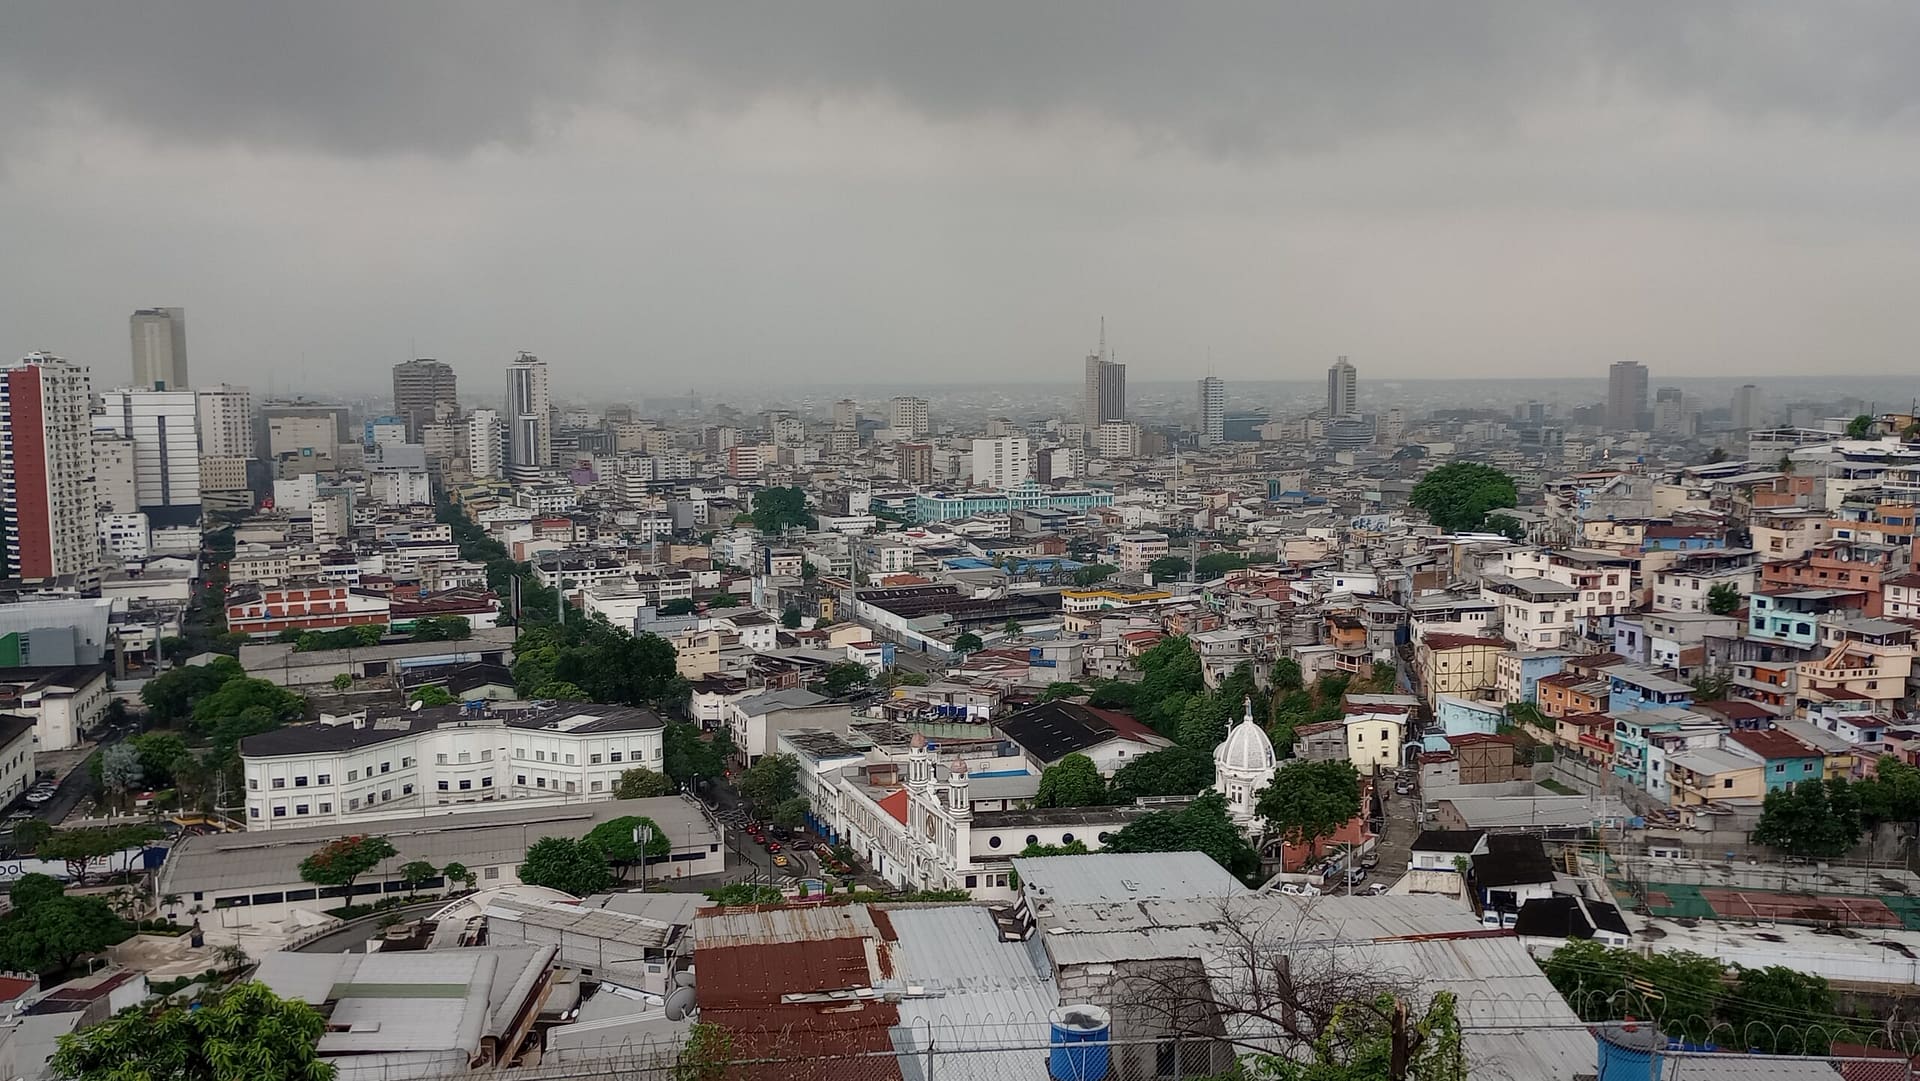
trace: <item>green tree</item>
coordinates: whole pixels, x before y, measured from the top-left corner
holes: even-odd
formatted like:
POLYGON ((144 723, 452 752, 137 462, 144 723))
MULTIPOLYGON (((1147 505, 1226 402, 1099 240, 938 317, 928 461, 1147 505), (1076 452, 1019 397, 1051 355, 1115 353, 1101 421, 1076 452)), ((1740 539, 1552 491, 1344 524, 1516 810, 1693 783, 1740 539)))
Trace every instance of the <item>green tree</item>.
POLYGON ((1524 542, 1528 539, 1525 527, 1516 519, 1509 515, 1496 513, 1488 516, 1484 526, 1489 531, 1498 533, 1515 542, 1524 542))
POLYGON ((613 794, 615 799, 653 798, 673 795, 677 790, 676 784, 666 775, 644 767, 635 767, 622 772, 613 794))
POLYGON ((728 609, 738 607, 740 602, 738 598, 730 592, 723 591, 708 598, 706 602, 710 609, 728 609))
POLYGON ((1119 572, 1119 567, 1110 564, 1097 563, 1079 567, 1073 574, 1073 582, 1075 586, 1082 588, 1092 587, 1106 580, 1119 572))
POLYGON ((1104 680, 1092 689, 1087 704, 1093 708, 1127 710, 1133 708, 1138 692, 1138 685, 1121 680, 1104 680))
POLYGON ((415 621, 412 633, 413 641, 460 641, 472 638, 472 628, 470 620, 464 616, 426 617, 415 621))
POLYGON ((1156 558, 1149 563, 1147 570, 1155 582, 1175 580, 1186 574, 1190 568, 1188 561, 1183 558, 1169 555, 1156 558))
POLYGON ((776 827, 784 829, 794 829, 802 826, 811 808, 808 800, 802 796, 794 796, 773 805, 768 815, 768 821, 776 827))
POLYGON ((1737 977, 1733 992, 1721 999, 1721 1015, 1738 1036, 1737 1046, 1754 1049, 1763 1054, 1805 1055, 1814 1056, 1828 1054, 1832 1040, 1849 1035, 1831 1022, 1836 1012, 1835 996, 1825 978, 1778 965, 1761 968, 1736 967, 1737 977))
POLYGON ((962 631, 954 640, 952 648, 956 654, 965 655, 980 651, 985 648, 984 643, 980 636, 970 631, 962 631))
POLYGON ((128 742, 122 742, 108 746, 99 754, 100 776, 103 787, 116 804, 124 808, 130 808, 134 794, 142 790, 145 777, 138 750, 128 742))
POLYGON ((1733 614, 1743 602, 1744 598, 1737 587, 1731 583, 1721 583, 1715 585, 1709 590, 1707 598, 1707 609, 1711 614, 1724 616, 1733 614))
POLYGON ((1725 700, 1731 695, 1732 679, 1726 673, 1703 670, 1690 681, 1693 689, 1693 699, 1697 702, 1709 702, 1725 700))
POLYGON ((736 788, 756 817, 768 819, 774 806, 798 796, 798 761, 793 755, 772 754, 761 757, 740 777, 736 788))
POLYGON ((1845 430, 1846 437, 1850 439, 1865 439, 1871 434, 1875 421, 1874 417, 1869 414, 1861 414, 1849 421, 1845 430))
POLYGON ((1860 800, 1845 780, 1825 780, 1803 781, 1789 790, 1776 790, 1767 794, 1752 837, 1755 842, 1795 856, 1818 858, 1842 856, 1857 843, 1863 830, 1860 800))
POLYGON ((1464 1031, 1458 1018, 1456 998, 1452 992, 1437 992, 1423 1010, 1415 1009, 1403 1031, 1396 1033, 1396 1020, 1403 1003, 1394 993, 1344 1003, 1299 1055, 1285 1056, 1262 1054, 1251 1056, 1242 1066, 1245 1075, 1268 1081, 1372 1081, 1389 1078, 1405 1078, 1409 1081, 1468 1081, 1464 1031))
POLYGON ((666 617, 682 616, 692 614, 696 609, 696 602, 690 598, 676 598, 662 603, 657 610, 659 616, 666 617))
POLYGON ((1023 627, 1017 619, 1009 618, 1005 623, 1003 627, 1003 634, 1009 637, 1015 637, 1023 634, 1023 627))
POLYGON ((96 864, 118 853, 141 846, 162 836, 160 829, 150 825, 134 825, 57 830, 38 844, 36 854, 40 859, 64 861, 75 884, 84 884, 93 871, 96 864))
POLYGON ((1225 738, 1230 726, 1237 718, 1239 701, 1221 693, 1192 695, 1186 698, 1176 733, 1176 741, 1182 746, 1197 749, 1210 749, 1219 745, 1225 738))
POLYGON ((525 860, 517 870, 521 882, 557 890, 580 897, 608 890, 615 882, 605 852, 589 841, 557 837, 542 837, 528 848, 525 860))
POLYGON ((1472 531, 1483 527, 1491 510, 1517 505, 1517 492, 1512 477, 1490 466, 1475 462, 1462 461, 1445 464, 1430 471, 1414 486, 1409 497, 1410 505, 1427 513, 1433 523, 1448 532, 1472 531))
POLYGON ((752 502, 753 510, 751 515, 754 526, 763 533, 776 533, 790 526, 799 526, 812 529, 817 527, 817 520, 807 511, 804 491, 796 487, 771 487, 755 493, 752 502))
POLYGON ((1298 662, 1287 658, 1280 658, 1273 663, 1269 678, 1270 686, 1277 695, 1282 693, 1301 690, 1305 685, 1303 672, 1298 662))
POLYGON ((1247 557, 1240 554, 1228 552, 1213 552, 1199 558, 1194 565, 1197 579, 1207 581, 1221 577, 1229 571, 1247 568, 1249 564, 1247 557))
POLYGON ((721 1025, 705 1022, 698 1022, 689 1026, 686 1040, 676 1061, 671 1081, 722 1081, 735 1073, 737 1055, 732 1033, 721 1025))
POLYGON ((1136 663, 1143 675, 1134 692, 1133 709, 1135 717, 1165 735, 1176 736, 1189 699, 1206 691, 1200 658, 1186 636, 1168 636, 1141 654, 1136 663))
POLYGON ((301 1001, 277 997, 262 983, 248 982, 229 989, 201 995, 189 1006, 128 1009, 101 1023, 61 1036, 50 1065, 55 1076, 73 1081, 333 1081, 337 1067, 317 1056, 317 1042, 327 1029, 324 1015, 301 1001))
POLYGON ((1359 777, 1351 763, 1344 761, 1291 761, 1281 767, 1271 784, 1259 793, 1255 810, 1277 834, 1290 843, 1308 847, 1310 858, 1317 857, 1321 840, 1333 834, 1359 814, 1361 809, 1359 777))
POLYGON ((230 657, 220 656, 203 665, 190 665, 174 669, 149 680, 142 688, 141 698, 155 721, 165 725, 189 715, 198 699, 213 692, 226 682, 245 674, 238 662, 230 657))
POLYGON ((634 839, 635 830, 646 829, 650 834, 650 839, 645 842, 644 851, 649 861, 665 858, 671 851, 671 841, 653 819, 642 816, 624 816, 600 823, 587 834, 584 841, 599 850, 606 861, 619 868, 619 878, 624 881, 631 868, 640 862, 642 847, 634 839))
POLYGON ((847 661, 830 665, 823 673, 819 682, 822 693, 830 697, 839 697, 867 687, 873 678, 865 665, 855 661, 847 661))
POLYGON ((193 705, 193 718, 197 726, 211 730, 217 728, 220 721, 239 716, 254 708, 262 709, 276 726, 304 717, 306 699, 266 680, 241 676, 227 680, 211 693, 198 699, 193 705))
POLYGON ((1187 746, 1177 746, 1151 752, 1133 760, 1115 772, 1110 787, 1110 797, 1116 802, 1126 802, 1145 797, 1191 795, 1204 790, 1214 782, 1214 767, 1211 752, 1187 746))
POLYGON ((158 651, 165 659, 174 664, 178 665, 191 655, 191 644, 186 638, 174 636, 162 637, 157 644, 158 651))
POLYGON ((393 858, 398 854, 392 844, 384 836, 349 835, 327 843, 303 859, 298 868, 301 879, 319 886, 343 887, 343 905, 352 905, 356 881, 384 860, 393 858))
POLYGON ((352 675, 347 673, 339 673, 334 676, 330 683, 331 687, 337 692, 344 692, 351 689, 354 681, 352 675))
POLYGON ((716 905, 724 907, 743 907, 761 905, 776 905, 785 902, 784 894, 776 887, 746 883, 734 883, 705 891, 705 896, 716 905))
POLYGON ((726 761, 735 751, 726 733, 718 733, 712 741, 703 738, 698 726, 685 722, 669 722, 663 732, 664 756, 663 765, 668 776, 680 784, 687 785, 721 776, 726 771, 726 761))
POLYGON ((1039 702, 1044 703, 1066 698, 1078 697, 1087 693, 1078 683, 1067 681, 1056 681, 1049 684, 1043 691, 1039 698, 1039 702))
POLYGON ((1373 693, 1386 694, 1394 693, 1398 687, 1398 672, 1396 664, 1389 661, 1377 661, 1372 664, 1368 682, 1373 693))
POLYGON ((22 972, 45 973, 68 968, 78 957, 98 952, 128 938, 128 928, 102 897, 68 897, 59 883, 47 875, 29 874, 17 881, 10 890, 11 910, 0 921, 0 968, 22 972))
POLYGON ((783 628, 791 630, 800 628, 804 618, 800 608, 794 605, 789 605, 784 610, 781 617, 781 624, 783 628))
POLYGON ((434 878, 440 875, 440 869, 435 867, 431 862, 423 860, 414 860, 403 864, 398 870, 398 879, 412 891, 416 891, 434 878))
POLYGON ((583 688, 571 682, 560 680, 549 680, 533 688, 530 697, 536 700, 573 701, 588 701, 590 696, 583 688))
POLYGON ((24 853, 37 853, 38 847, 54 834, 54 828, 43 819, 29 818, 17 822, 12 828, 11 833, 13 847, 24 853))
POLYGON ((457 700, 454 695, 443 686, 437 685, 426 685, 412 692, 409 696, 409 702, 418 702, 425 706, 443 706, 455 704, 457 700))
POLYGON ((456 861, 448 863, 440 870, 449 883, 460 882, 466 890, 474 889, 479 876, 464 864, 456 861))
POLYGON ((1911 822, 1920 818, 1920 770, 1887 753, 1877 759, 1873 776, 1852 786, 1858 796, 1863 819, 1868 823, 1897 822, 1911 822))
POLYGON ((1097 806, 1107 803, 1106 783, 1092 759, 1082 754, 1075 753, 1067 755, 1043 771, 1039 783, 1034 805, 1040 808, 1097 806))
POLYGON ((1508 704, 1505 710, 1508 719, 1515 724, 1523 724, 1553 732, 1556 727, 1556 720, 1548 716, 1533 702, 1516 701, 1508 704))
POLYGON ((1241 880, 1250 881, 1259 874, 1259 858, 1229 816, 1224 796, 1216 792, 1206 792, 1181 809, 1155 812, 1134 820, 1111 837, 1105 847, 1105 851, 1126 852, 1202 851, 1241 880))

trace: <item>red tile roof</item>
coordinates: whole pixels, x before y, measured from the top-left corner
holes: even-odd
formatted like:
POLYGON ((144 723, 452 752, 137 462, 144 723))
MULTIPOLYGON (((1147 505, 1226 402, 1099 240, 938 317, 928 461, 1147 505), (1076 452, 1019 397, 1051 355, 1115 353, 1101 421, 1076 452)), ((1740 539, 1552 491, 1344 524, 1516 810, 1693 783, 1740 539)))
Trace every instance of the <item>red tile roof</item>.
POLYGON ((909 798, 906 789, 902 788, 879 800, 878 804, 882 810, 899 822, 903 824, 907 821, 909 798))
POLYGON ((1784 731, 1773 729, 1756 731, 1735 731, 1727 734, 1727 738, 1768 760, 1795 758, 1821 757, 1821 753, 1784 731))
POLYGON ((1505 649, 1509 644, 1503 639, 1451 633, 1431 633, 1424 636, 1422 640, 1429 650, 1447 650, 1475 646, 1505 649))

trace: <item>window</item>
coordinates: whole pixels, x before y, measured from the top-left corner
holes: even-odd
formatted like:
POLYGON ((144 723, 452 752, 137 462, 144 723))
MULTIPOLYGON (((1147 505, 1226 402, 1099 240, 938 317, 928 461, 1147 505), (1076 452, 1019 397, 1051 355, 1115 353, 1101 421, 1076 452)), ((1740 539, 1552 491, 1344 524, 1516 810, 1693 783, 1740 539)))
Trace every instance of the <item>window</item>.
POLYGON ((361 804, 361 800, 356 797, 349 800, 349 810, 357 810, 361 804))
POLYGON ((414 791, 414 785, 411 783, 405 783, 402 787, 402 796, 411 795, 414 791))
POLYGON ((347 775, 347 779, 350 783, 359 779, 359 769, 350 769, 347 775))
POLYGON ((577 782, 569 781, 565 783, 565 790, 569 793, 573 793, 577 791, 577 782))
POLYGON ((1777 764, 1773 767, 1775 773, 1785 773, 1785 763, 1781 764, 1777 764))
POLYGON ((330 774, 321 773, 316 776, 316 784, 321 785, 327 785, 331 783, 330 774))
POLYGON ((602 753, 591 753, 588 760, 589 764, 600 764, 602 760, 602 753))
POLYGON ((547 788, 547 779, 544 777, 538 777, 536 780, 536 787, 542 789, 547 788))
POLYGON ((471 761, 471 753, 467 751, 462 751, 457 753, 457 762, 462 763, 467 763, 471 761))
POLYGON ((481 761, 486 762, 492 761, 493 755, 493 751, 490 749, 483 749, 481 753, 481 761))
POLYGON ((287 808, 283 805, 281 806, 275 806, 273 809, 273 817, 285 817, 287 813, 287 808))
POLYGON ((294 787, 308 787, 308 777, 303 775, 294 777, 294 787))
POLYGON ((528 783, 526 774, 518 774, 516 777, 516 785, 524 786, 528 783))
POLYGON ((441 780, 437 782, 437 790, 444 792, 450 790, 450 783, 446 780, 441 780))
POLYGON ((329 802, 323 802, 318 805, 318 810, 320 814, 331 814, 334 806, 329 802))
POLYGON ((448 755, 445 753, 436 753, 436 764, 441 765, 448 764, 448 755))
POLYGON ((1073 833, 1064 833, 1062 837, 1062 845, 1073 844, 1075 839, 1073 833))
POLYGON ((623 759, 623 754, 619 751, 612 751, 609 755, 609 761, 612 763, 620 763, 623 759))
MULTIPOLYGON (((414 759, 410 757, 403 757, 401 761, 401 768, 411 768, 415 763, 414 759)), ((385 772, 385 764, 383 763, 382 771, 385 772)))
POLYGON ((250 777, 248 780, 248 786, 249 790, 258 790, 258 779, 250 777))
POLYGON ((575 763, 575 754, 569 753, 565 755, 564 763, 570 765, 575 763))
POLYGON ((964 885, 968 888, 975 888, 977 884, 977 875, 966 875, 964 879, 964 885))
POLYGON ((603 785, 602 781, 595 780, 595 781, 590 782, 589 792, 598 792, 602 791, 603 785))
POLYGON ((308 804, 300 804, 295 806, 294 811, 295 815, 308 815, 310 808, 308 804))
POLYGON ((286 779, 277 777, 271 780, 271 788, 276 789, 284 789, 286 786, 286 779))
MULTIPOLYGON (((383 761, 380 765, 380 773, 385 774, 391 771, 391 763, 383 761)), ((406 761, 410 763, 410 759, 406 761)))
POLYGON ((390 801, 392 798, 392 789, 383 789, 381 792, 381 801, 390 801))
POLYGON ((547 759, 547 753, 543 750, 536 750, 535 755, 535 760, 539 762, 545 762, 547 759))
POLYGON ((1030 846, 1038 843, 1039 841, 1037 835, 1028 835, 1025 843, 1030 846))
POLYGON ((1383 727, 1380 731, 1380 740, 1387 741, 1391 739, 1390 733, 1390 729, 1383 727))
POLYGON ((524 748, 515 748, 513 752, 513 758, 524 760, 526 757, 526 752, 524 748))
POLYGON ((490 866, 483 869, 482 875, 483 879, 490 880, 495 880, 499 878, 499 868, 490 866))
POLYGON ((257 819, 261 816, 259 808, 249 808, 249 817, 257 819))
POLYGON ((493 779, 490 775, 481 777, 481 788, 488 788, 492 787, 493 779))
POLYGON ((458 782, 458 789, 464 791, 472 789, 472 781, 469 779, 463 779, 458 782))

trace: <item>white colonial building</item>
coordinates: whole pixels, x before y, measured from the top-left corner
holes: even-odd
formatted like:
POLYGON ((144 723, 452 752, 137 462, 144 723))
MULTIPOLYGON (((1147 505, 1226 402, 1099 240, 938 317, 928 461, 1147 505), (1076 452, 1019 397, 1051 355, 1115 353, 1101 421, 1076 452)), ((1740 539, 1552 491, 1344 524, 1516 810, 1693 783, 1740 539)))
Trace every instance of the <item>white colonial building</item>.
POLYGON ((1256 813, 1255 808, 1261 791, 1270 785, 1277 771, 1277 757, 1269 736, 1255 721, 1249 699, 1242 719, 1215 750, 1214 758, 1216 770, 1214 788, 1226 797, 1229 814, 1242 831, 1252 834, 1256 813))
POLYGON ((383 818, 459 809, 482 810, 499 801, 529 800, 547 804, 610 800, 624 771, 639 766, 662 771, 664 721, 651 711, 633 707, 563 703, 549 708, 439 707, 378 719, 364 716, 284 728, 242 739, 240 747, 246 786, 247 826, 252 830, 331 824, 353 825, 383 818))

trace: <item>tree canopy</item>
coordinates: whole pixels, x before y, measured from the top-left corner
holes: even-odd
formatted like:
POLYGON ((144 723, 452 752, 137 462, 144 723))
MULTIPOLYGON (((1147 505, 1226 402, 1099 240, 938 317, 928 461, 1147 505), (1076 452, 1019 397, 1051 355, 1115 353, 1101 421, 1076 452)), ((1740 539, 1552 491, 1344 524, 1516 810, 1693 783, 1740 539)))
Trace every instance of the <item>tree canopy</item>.
POLYGON ((83 883, 93 873, 96 864, 120 852, 141 846, 160 837, 161 831, 149 823, 119 826, 93 827, 57 830, 37 844, 36 854, 40 859, 64 861, 75 883, 83 883))
POLYGON ((1135 820, 1113 835, 1104 847, 1107 852, 1153 852, 1196 851, 1203 852, 1241 880, 1250 881, 1259 874, 1259 858, 1228 815, 1225 797, 1217 792, 1206 792, 1181 809, 1155 812, 1135 820))
POLYGON ((80 956, 96 953, 127 938, 130 930, 102 897, 69 897, 57 880, 42 874, 27 874, 14 883, 10 891, 11 909, 0 921, 0 969, 43 974, 69 967, 80 956))
POLYGON ((1863 828, 1860 799, 1845 779, 1802 781, 1790 790, 1777 790, 1767 794, 1752 837, 1755 842, 1795 856, 1810 857, 1835 857, 1845 854, 1860 838, 1863 828))
POLYGON ((1177 746, 1151 752, 1135 759, 1115 772, 1110 785, 1110 795, 1114 802, 1127 802, 1142 797, 1191 795, 1203 790, 1214 782, 1214 765, 1211 753, 1193 747, 1177 746))
POLYGON ((604 851, 588 840, 544 836, 529 846, 525 859, 517 871, 521 882, 558 890, 581 898, 610 888, 615 880, 604 851))
POLYGON ((954 652, 958 654, 970 654, 984 649, 984 642, 979 635, 969 631, 963 631, 954 639, 952 647, 954 652))
POLYGON ((1247 556, 1231 552, 1212 552, 1199 558, 1193 566, 1198 578, 1202 580, 1209 580, 1220 577, 1229 571, 1243 569, 1251 564, 1247 556))
POLYGON ((1034 805, 1040 808, 1097 806, 1107 803, 1106 783, 1093 760, 1084 754, 1072 753, 1042 771, 1034 805))
POLYGON ((621 773, 613 794, 615 799, 628 799, 670 796, 678 789, 673 780, 666 775, 644 767, 634 767, 621 773))
POLYGON ((339 838, 322 846, 302 860, 298 870, 302 880, 323 886, 341 886, 345 891, 343 904, 353 904, 355 881, 383 861, 398 855, 394 847, 384 836, 351 835, 339 838))
POLYGON ((1073 580, 1075 586, 1085 588, 1099 584, 1118 572, 1119 568, 1113 564, 1095 563, 1083 566, 1074 571, 1073 580))
POLYGON ((1869 414, 1859 414, 1848 422, 1845 431, 1846 437, 1850 439, 1863 439, 1871 434, 1875 421, 1873 416, 1869 414))
POLYGON ((1042 703, 1068 698, 1078 697, 1087 693, 1085 689, 1077 683, 1068 681, 1056 681, 1049 684, 1042 692, 1038 700, 1042 703))
POLYGON ((1744 599, 1737 586, 1730 583, 1720 583, 1711 587, 1707 596, 1707 609, 1711 614, 1724 616, 1733 614, 1740 606, 1744 599))
POLYGON ((157 722, 165 724, 190 715, 194 702, 217 689, 227 681, 245 674, 238 661, 230 657, 220 656, 211 659, 206 665, 190 665, 170 670, 148 681, 141 689, 141 699, 157 722))
POLYGON ((869 686, 872 680, 871 674, 865 665, 855 661, 845 661, 830 665, 824 671, 819 682, 821 692, 829 697, 840 697, 869 686))
POLYGON ((796 487, 770 487, 754 493, 751 518, 755 528, 764 533, 776 533, 790 526, 800 526, 810 529, 817 527, 816 519, 806 509, 805 491, 796 487))
POLYGON ((1150 562, 1147 569, 1154 581, 1163 581, 1177 579, 1186 574, 1190 567, 1189 561, 1181 557, 1169 555, 1158 557, 1150 562))
POLYGON ((698 726, 688 722, 671 721, 667 724, 663 734, 663 763, 666 775, 679 784, 690 785, 721 776, 726 771, 727 759, 736 751, 729 735, 723 731, 715 734, 712 740, 704 739, 698 726))
POLYGON ((416 641, 457 641, 470 639, 472 635, 471 621, 465 616, 452 615, 439 617, 424 617, 415 621, 412 631, 412 638, 416 641))
POLYGON ((542 626, 521 634, 512 670, 519 693, 540 697, 573 698, 570 694, 539 693, 577 687, 580 700, 638 706, 659 707, 682 700, 687 692, 686 682, 677 673, 675 648, 663 638, 650 634, 635 636, 622 629, 597 620, 582 620, 562 626, 542 626))
POLYGON ((585 836, 585 842, 598 848, 608 862, 620 868, 620 877, 624 879, 630 868, 640 862, 642 847, 634 841, 634 831, 643 828, 651 832, 651 838, 645 843, 644 852, 649 860, 664 858, 671 853, 671 842, 655 821, 643 816, 624 816, 598 824, 585 836))
POLYGON ((333 1081, 335 1065, 319 1058, 316 1044, 327 1028, 323 1014, 299 1000, 281 999, 260 982, 252 982, 204 995, 190 1005, 127 1009, 101 1023, 62 1036, 50 1064, 55 1076, 73 1081, 333 1081))
POLYGON ((755 816, 764 819, 770 818, 775 806, 798 796, 798 761, 793 755, 771 754, 759 758, 738 780, 736 788, 755 816))
POLYGON ((1416 483, 1409 496, 1410 505, 1427 513, 1432 523, 1449 532, 1478 530, 1485 525, 1489 512, 1502 507, 1514 507, 1517 503, 1517 492, 1512 476, 1482 463, 1462 461, 1442 465, 1429 472, 1416 483))
POLYGON ((1282 765, 1269 786, 1259 793, 1255 811, 1287 842, 1308 847, 1311 855, 1317 855, 1319 842, 1339 829, 1360 813, 1361 803, 1358 773, 1350 762, 1294 760, 1282 765))

